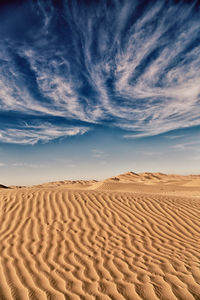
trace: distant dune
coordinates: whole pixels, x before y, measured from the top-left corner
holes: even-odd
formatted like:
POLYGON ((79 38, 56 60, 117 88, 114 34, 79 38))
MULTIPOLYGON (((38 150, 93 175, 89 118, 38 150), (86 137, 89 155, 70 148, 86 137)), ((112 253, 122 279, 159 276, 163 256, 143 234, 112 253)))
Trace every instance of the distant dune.
POLYGON ((29 187, 7 189, 0 185, 0 299, 4 300, 15 299, 103 299, 157 300, 161 299, 168 300, 182 299, 187 300, 195 300, 200 299, 200 183, 200 175, 185 176, 156 173, 137 173, 129 172, 99 182, 94 180, 88 181, 60 181, 29 187))
POLYGON ((7 189, 8 187, 4 185, 0 184, 0 189, 7 189))
POLYGON ((36 187, 57 187, 62 186, 71 189, 75 188, 86 189, 94 189, 104 187, 107 189, 109 183, 117 183, 116 188, 122 183, 133 183, 133 189, 135 186, 135 184, 150 185, 174 185, 183 186, 200 187, 200 175, 187 175, 187 176, 171 174, 155 173, 151 173, 149 172, 141 173, 128 172, 123 174, 109 178, 103 181, 91 180, 69 180, 52 182, 41 184, 36 187))
POLYGON ((116 181, 125 183, 127 182, 140 183, 149 184, 151 185, 160 183, 167 184, 175 184, 184 185, 190 183, 191 186, 199 186, 200 182, 200 175, 186 175, 188 176, 169 174, 157 173, 153 173, 147 172, 138 174, 133 172, 127 172, 129 173, 122 174, 118 176, 107 179, 106 181, 116 181))

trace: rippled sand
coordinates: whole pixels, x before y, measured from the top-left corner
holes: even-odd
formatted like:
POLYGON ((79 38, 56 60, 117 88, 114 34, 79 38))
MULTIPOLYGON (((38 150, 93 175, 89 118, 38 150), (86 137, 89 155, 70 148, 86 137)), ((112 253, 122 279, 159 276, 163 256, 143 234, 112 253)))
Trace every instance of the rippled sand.
POLYGON ((102 182, 88 181, 69 182, 65 181, 26 188, 0 189, 0 299, 122 299, 139 300, 143 299, 154 300, 200 299, 200 187, 197 178, 183 179, 175 179, 169 176, 164 180, 158 179, 143 179, 142 174, 137 180, 133 178, 135 173, 127 173, 102 182))

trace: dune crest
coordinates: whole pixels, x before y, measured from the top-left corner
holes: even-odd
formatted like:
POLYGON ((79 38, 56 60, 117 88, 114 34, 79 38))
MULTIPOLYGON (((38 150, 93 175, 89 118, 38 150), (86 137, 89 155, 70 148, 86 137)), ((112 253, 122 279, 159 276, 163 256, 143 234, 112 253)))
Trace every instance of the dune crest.
POLYGON ((114 181, 127 182, 131 182, 147 184, 155 184, 159 183, 168 184, 177 183, 175 184, 184 185, 190 183, 189 185, 198 186, 200 182, 200 175, 180 175, 172 174, 154 173, 148 172, 140 173, 128 172, 108 179, 105 181, 114 181))
POLYGON ((25 188, 0 189, 0 299, 10 300, 17 299, 23 300, 30 299, 101 299, 155 300, 164 299, 175 300, 179 299, 192 300, 200 299, 200 266, 199 262, 200 234, 200 220, 199 216, 200 204, 200 187, 182 185, 183 181, 188 183, 194 180, 199 180, 198 176, 188 178, 157 173, 146 173, 138 174, 130 172, 106 180, 102 182, 92 181, 62 181, 25 188), (152 180, 153 184, 146 184, 142 180, 147 181, 152 180), (171 194, 176 186, 175 195, 171 194))
POLYGON ((0 184, 0 189, 5 189, 10 188, 2 184, 0 184))

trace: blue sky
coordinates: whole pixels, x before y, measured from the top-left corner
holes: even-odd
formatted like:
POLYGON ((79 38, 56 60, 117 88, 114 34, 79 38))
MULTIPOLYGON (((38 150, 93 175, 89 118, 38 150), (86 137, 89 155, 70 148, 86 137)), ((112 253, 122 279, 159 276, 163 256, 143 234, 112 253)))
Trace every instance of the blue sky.
POLYGON ((1 1, 0 10, 0 182, 6 184, 32 184, 51 180, 85 178, 101 179, 130 170, 137 172, 152 171, 183 173, 200 173, 200 47, 200 7, 198 1, 160 1, 108 0, 102 1, 32 0, 24 1, 1 1))

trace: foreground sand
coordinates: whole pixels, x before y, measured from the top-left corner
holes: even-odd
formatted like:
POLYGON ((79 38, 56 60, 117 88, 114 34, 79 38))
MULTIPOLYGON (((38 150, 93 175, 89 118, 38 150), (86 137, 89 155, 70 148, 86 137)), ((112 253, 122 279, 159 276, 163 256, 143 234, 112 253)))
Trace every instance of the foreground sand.
POLYGON ((133 173, 127 173, 102 182, 58 182, 27 188, 0 189, 0 299, 126 299, 137 300, 146 299, 150 300, 159 299, 169 300, 180 299, 188 300, 200 298, 200 179, 196 177, 162 177, 168 175, 143 174, 138 176, 133 173))

